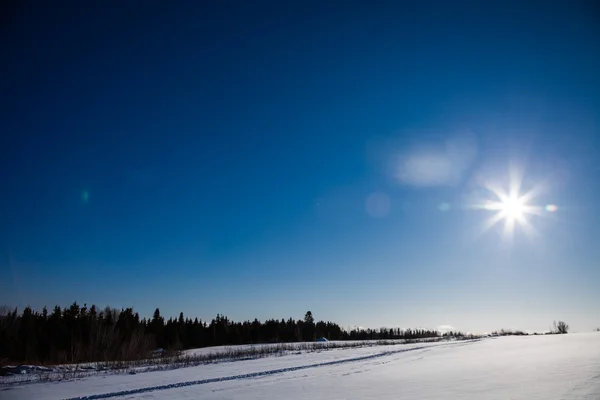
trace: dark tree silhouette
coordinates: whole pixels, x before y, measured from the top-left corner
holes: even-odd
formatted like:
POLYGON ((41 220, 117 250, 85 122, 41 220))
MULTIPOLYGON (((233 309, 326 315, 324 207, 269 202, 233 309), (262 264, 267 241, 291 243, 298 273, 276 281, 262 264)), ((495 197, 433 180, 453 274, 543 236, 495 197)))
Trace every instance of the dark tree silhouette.
POLYGON ((96 306, 80 305, 76 302, 65 308, 56 305, 50 314, 45 306, 39 313, 26 306, 20 315, 17 309, 0 306, 0 361, 8 363, 69 363, 98 361, 133 360, 147 357, 154 349, 176 350, 221 345, 289 342, 313 340, 317 337, 324 337, 330 340, 411 339, 441 336, 436 330, 366 329, 343 330, 338 324, 327 321, 315 322, 312 312, 308 311, 302 320, 286 319, 270 319, 263 322, 256 319, 252 321, 234 322, 219 313, 209 324, 197 318, 193 320, 180 313, 178 318, 165 319, 157 307, 151 319, 142 318, 131 308, 118 310, 107 306, 101 310, 96 306))
POLYGON ((563 321, 558 321, 557 326, 557 333, 562 334, 564 334, 568 333, 569 328, 570 328, 568 324, 567 324, 563 321))

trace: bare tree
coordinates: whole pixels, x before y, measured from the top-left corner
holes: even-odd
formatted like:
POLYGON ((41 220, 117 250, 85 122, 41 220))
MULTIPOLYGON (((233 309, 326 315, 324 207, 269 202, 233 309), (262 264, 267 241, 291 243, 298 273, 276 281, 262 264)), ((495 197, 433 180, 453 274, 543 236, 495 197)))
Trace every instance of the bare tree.
POLYGON ((568 333, 569 327, 569 325, 563 321, 558 321, 557 326, 557 333, 564 334, 568 333))

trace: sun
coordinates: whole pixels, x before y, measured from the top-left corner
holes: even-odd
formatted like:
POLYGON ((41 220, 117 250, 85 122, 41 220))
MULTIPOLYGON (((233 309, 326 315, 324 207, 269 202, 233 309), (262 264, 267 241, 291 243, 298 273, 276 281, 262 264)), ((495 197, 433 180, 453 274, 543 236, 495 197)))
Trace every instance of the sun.
POLYGON ((502 201, 499 205, 499 209, 506 219, 521 220, 523 219, 527 209, 522 198, 518 198, 508 198, 502 201))
POLYGON ((507 178, 497 177, 493 180, 485 179, 480 176, 477 180, 481 189, 485 189, 485 192, 478 191, 469 208, 483 210, 492 214, 483 221, 478 234, 483 234, 497 225, 503 225, 503 239, 511 242, 516 230, 524 231, 529 237, 537 236, 538 232, 533 224, 536 217, 547 218, 552 214, 558 212, 559 208, 556 204, 535 204, 542 195, 546 196, 550 190, 547 180, 528 185, 528 190, 523 191, 523 170, 514 165, 510 165, 507 178), (499 184, 500 181, 504 181, 506 186, 499 184))
POLYGON ((521 226, 527 233, 532 234, 536 232, 528 219, 529 216, 538 213, 537 207, 529 204, 527 195, 522 195, 518 192, 514 192, 510 195, 500 189, 495 189, 490 191, 495 194, 496 199, 487 201, 483 207, 486 210, 494 212, 494 214, 485 221, 483 230, 486 231, 498 223, 504 222, 504 237, 508 239, 512 238, 517 226, 521 226))
MULTIPOLYGON (((539 185, 526 192, 521 192, 521 176, 513 171, 511 171, 508 191, 500 186, 487 182, 482 185, 492 197, 488 197, 484 202, 479 204, 478 208, 493 212, 491 216, 485 220, 482 233, 490 229, 499 223, 503 223, 504 227, 503 231, 505 239, 511 239, 518 227, 530 235, 534 235, 537 233, 530 221, 530 217, 535 215, 542 216, 544 210, 550 212, 547 205, 546 208, 533 204, 532 201, 544 189, 539 185)), ((554 212, 556 206, 552 205, 552 212, 554 212)))
POLYGON ((515 220, 522 221, 524 220, 526 215, 530 213, 532 207, 527 202, 526 196, 517 195, 509 196, 504 193, 499 191, 495 191, 497 198, 496 200, 489 200, 485 202, 483 208, 487 210, 496 212, 494 219, 500 220, 515 221, 515 220))

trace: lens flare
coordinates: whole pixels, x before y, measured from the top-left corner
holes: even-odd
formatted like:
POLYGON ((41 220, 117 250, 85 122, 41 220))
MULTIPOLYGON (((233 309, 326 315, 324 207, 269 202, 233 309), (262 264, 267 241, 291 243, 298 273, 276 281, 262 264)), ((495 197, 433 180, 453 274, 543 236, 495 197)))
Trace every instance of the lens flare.
POLYGON ((518 226, 529 235, 536 235, 537 231, 529 220, 531 216, 543 216, 547 212, 556 212, 558 208, 553 204, 542 206, 532 204, 532 200, 542 192, 543 185, 534 186, 531 190, 523 193, 521 190, 521 175, 516 170, 512 169, 509 175, 509 186, 508 190, 489 182, 483 182, 482 186, 494 197, 486 199, 474 208, 482 209, 493 212, 493 215, 486 219, 483 225, 482 233, 490 229, 499 223, 504 222, 504 239, 511 239, 518 226))
POLYGON ((510 219, 522 219, 526 210, 526 206, 523 202, 523 198, 508 198, 501 203, 499 209, 504 214, 505 218, 510 219))

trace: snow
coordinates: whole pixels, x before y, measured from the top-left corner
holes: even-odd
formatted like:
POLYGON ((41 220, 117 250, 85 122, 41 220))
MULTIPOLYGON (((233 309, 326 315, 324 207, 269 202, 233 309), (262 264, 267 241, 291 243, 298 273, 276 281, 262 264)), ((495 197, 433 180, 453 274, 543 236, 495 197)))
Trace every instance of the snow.
POLYGON ((107 398, 128 399, 296 399, 417 399, 463 399, 467 400, 518 399, 536 400, 583 399, 600 399, 600 333, 543 336, 517 336, 492 338, 476 341, 459 341, 337 349, 318 352, 302 352, 273 357, 210 364, 174 370, 139 373, 132 375, 98 375, 70 381, 0 386, 0 399, 103 399, 107 398))
POLYGON ((195 356, 200 355, 206 355, 222 353, 250 351, 254 349, 258 349, 267 348, 273 350, 281 350, 282 352, 297 351, 309 351, 321 349, 327 349, 343 347, 355 347, 380 346, 381 343, 388 344, 401 344, 417 342, 438 342, 445 338, 435 337, 433 338, 412 339, 410 340, 400 339, 378 340, 368 340, 328 341, 322 342, 318 340, 310 342, 276 343, 217 346, 206 347, 184 351, 185 355, 195 356))
POLYGON ((336 349, 345 348, 368 347, 386 345, 405 345, 409 343, 430 343, 450 340, 447 338, 424 338, 420 339, 400 340, 336 341, 325 343, 305 342, 258 344, 208 347, 197 349, 186 350, 178 357, 171 356, 164 358, 155 357, 126 363, 96 362, 73 364, 63 364, 50 367, 30 366, 25 365, 4 367, 2 371, 8 375, 4 378, 0 377, 0 384, 21 384, 41 381, 45 382, 84 378, 94 375, 124 373, 134 374, 143 372, 171 370, 186 367, 198 366, 210 363, 235 361, 313 352, 331 351, 336 349))

